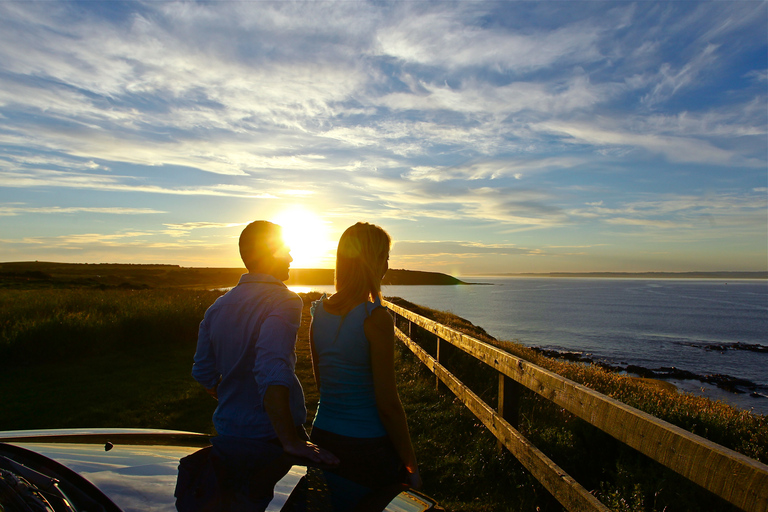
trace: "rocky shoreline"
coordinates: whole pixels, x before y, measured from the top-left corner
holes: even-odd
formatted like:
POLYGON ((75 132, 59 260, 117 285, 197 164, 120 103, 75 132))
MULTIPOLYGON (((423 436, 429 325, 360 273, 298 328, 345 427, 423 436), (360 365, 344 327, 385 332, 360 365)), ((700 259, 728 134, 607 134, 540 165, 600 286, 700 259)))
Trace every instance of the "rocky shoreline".
MULTIPOLYGON (((624 373, 634 376, 668 381, 673 380, 694 380, 713 385, 723 390, 737 394, 748 394, 755 398, 768 398, 768 390, 747 379, 739 378, 723 374, 713 374, 703 375, 673 367, 648 368, 632 364, 612 364, 594 358, 581 352, 562 351, 537 347, 530 348, 547 357, 588 364, 594 364, 613 372, 624 373)), ((762 345, 739 343, 711 345, 692 345, 700 348, 719 351, 734 350, 745 350, 763 353, 768 352, 768 347, 762 345)))
POLYGON ((688 346, 712 351, 723 352, 730 350, 742 350, 761 353, 768 353, 768 346, 738 342, 723 344, 705 344, 687 343, 688 346))

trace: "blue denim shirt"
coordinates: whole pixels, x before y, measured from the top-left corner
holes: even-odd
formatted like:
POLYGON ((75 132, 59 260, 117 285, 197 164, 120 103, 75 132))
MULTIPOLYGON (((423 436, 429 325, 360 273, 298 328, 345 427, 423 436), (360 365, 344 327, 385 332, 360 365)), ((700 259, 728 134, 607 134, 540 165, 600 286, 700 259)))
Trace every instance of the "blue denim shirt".
POLYGON ((274 439, 276 435, 263 406, 264 395, 269 386, 277 385, 289 388, 291 414, 297 427, 306 421, 306 410, 302 387, 295 373, 295 345, 302 312, 302 299, 273 276, 262 274, 244 274, 236 287, 217 299, 208 309, 200 326, 192 374, 197 381, 208 389, 212 388, 218 383, 218 405, 212 418, 218 435, 263 439, 274 439))

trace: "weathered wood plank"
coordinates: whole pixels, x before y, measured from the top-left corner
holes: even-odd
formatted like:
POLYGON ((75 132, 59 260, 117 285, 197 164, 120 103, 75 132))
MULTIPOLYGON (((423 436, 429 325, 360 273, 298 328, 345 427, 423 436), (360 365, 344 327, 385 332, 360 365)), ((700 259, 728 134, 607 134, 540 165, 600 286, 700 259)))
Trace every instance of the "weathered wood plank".
POLYGON ((574 512, 608 512, 609 509, 598 500, 529 441, 453 375, 418 345, 412 341, 400 330, 396 329, 397 335, 424 363, 486 426, 526 469, 568 510, 574 512))
POLYGON ((444 339, 504 374, 628 445, 742 509, 749 512, 768 512, 768 466, 599 393, 469 336, 432 321, 405 309, 387 302, 386 306, 392 311, 444 339))

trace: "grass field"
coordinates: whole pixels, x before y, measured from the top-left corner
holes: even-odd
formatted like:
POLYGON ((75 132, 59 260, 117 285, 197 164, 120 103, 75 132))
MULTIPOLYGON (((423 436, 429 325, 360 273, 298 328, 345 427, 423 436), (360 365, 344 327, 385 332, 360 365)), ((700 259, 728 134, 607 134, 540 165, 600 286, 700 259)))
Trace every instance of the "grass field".
MULTIPOLYGON (((0 290, 0 430, 79 427, 133 427, 177 429, 213 433, 211 418, 215 403, 190 377, 198 325, 208 307, 221 292, 186 289, 73 289, 0 290)), ((497 451, 494 437, 448 392, 435 390, 434 378, 409 352, 397 350, 398 383, 424 476, 425 491, 454 512, 561 510, 559 505, 509 453, 497 451)), ((674 510, 730 510, 693 486, 542 400, 528 396, 521 411, 521 431, 539 447, 613 510, 651 511, 674 510)), ((516 344, 493 341, 540 364, 678 424, 765 462, 768 433, 765 416, 755 416, 723 405, 679 395, 607 373, 597 368, 548 360, 516 344)), ((305 309, 297 347, 297 372, 305 388, 310 420, 318 397, 312 378, 308 344, 309 303, 316 295, 304 295, 305 309)), ((482 338, 483 331, 452 315, 422 309, 426 315, 482 338)), ((467 380, 482 388, 487 377, 471 364, 463 364, 467 380)))

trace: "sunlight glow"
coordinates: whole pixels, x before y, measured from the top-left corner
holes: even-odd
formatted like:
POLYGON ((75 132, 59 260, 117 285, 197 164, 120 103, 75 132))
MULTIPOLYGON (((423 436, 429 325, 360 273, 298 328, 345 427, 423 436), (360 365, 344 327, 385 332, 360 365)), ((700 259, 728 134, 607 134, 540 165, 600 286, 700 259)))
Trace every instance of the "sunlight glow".
POLYGON ((313 212, 300 207, 296 207, 282 212, 275 216, 271 221, 282 226, 284 240, 291 250, 291 255, 294 260, 291 265, 292 268, 332 268, 334 258, 335 242, 329 239, 327 224, 313 212))
POLYGON ((286 286, 295 293, 307 293, 314 292, 325 293, 329 295, 335 294, 335 289, 333 285, 290 285, 290 284, 286 286))

